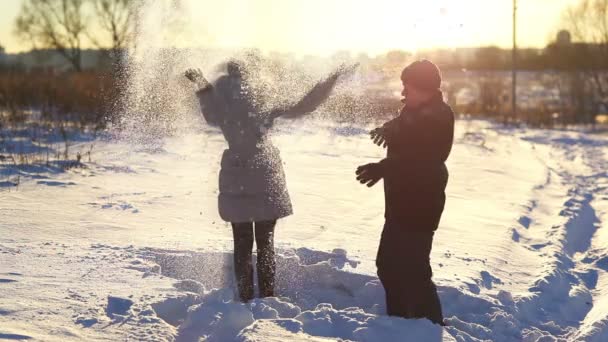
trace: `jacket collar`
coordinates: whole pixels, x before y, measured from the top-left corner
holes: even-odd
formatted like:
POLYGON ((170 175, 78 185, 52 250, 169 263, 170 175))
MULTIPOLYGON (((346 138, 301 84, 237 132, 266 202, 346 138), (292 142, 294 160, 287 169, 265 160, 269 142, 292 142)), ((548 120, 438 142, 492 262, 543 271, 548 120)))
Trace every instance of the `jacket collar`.
POLYGON ((402 107, 400 111, 402 113, 406 113, 410 114, 415 113, 420 113, 426 108, 438 105, 438 104, 443 103, 443 95, 441 91, 437 89, 437 91, 427 102, 416 108, 408 108, 407 104, 402 107))

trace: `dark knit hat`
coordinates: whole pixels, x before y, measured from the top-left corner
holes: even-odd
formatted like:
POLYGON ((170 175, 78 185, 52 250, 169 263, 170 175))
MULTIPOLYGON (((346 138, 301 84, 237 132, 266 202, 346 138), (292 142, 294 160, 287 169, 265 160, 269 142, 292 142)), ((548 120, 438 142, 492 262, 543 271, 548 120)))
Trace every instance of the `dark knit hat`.
POLYGON ((438 90, 441 84, 441 76, 439 68, 429 60, 423 59, 414 62, 402 70, 401 79, 404 83, 410 84, 415 87, 420 89, 429 91, 438 90))

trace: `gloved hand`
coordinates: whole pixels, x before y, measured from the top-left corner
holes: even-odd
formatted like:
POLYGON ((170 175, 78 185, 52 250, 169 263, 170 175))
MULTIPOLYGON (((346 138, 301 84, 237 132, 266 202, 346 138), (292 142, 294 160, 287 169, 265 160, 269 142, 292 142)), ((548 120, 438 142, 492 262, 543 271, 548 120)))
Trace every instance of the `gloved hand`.
POLYGON ((366 184, 369 188, 376 184, 379 180, 383 178, 383 169, 381 163, 370 163, 365 165, 359 166, 356 171, 357 179, 361 184, 366 184))
POLYGON ((373 141, 373 143, 384 148, 388 147, 387 146, 387 133, 385 128, 383 127, 378 127, 370 132, 370 137, 373 141))
POLYGON ((349 65, 343 63, 329 76, 332 77, 336 77, 336 78, 340 76, 350 74, 352 73, 359 67, 360 63, 356 63, 349 65))
POLYGON ((187 69, 184 74, 184 76, 194 83, 200 88, 198 89, 203 89, 209 86, 210 86, 210 84, 203 75, 203 74, 200 69, 196 69, 190 68, 192 69, 187 69))

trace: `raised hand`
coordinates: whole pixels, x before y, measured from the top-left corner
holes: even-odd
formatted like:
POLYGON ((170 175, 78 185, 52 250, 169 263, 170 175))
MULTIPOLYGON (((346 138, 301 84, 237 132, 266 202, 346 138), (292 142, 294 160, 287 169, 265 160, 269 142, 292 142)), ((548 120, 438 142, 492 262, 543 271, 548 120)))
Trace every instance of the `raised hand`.
POLYGON ((379 180, 383 178, 383 174, 382 165, 379 163, 370 163, 358 167, 356 171, 356 179, 362 184, 366 184, 369 188, 376 184, 379 180))
POLYGON ((270 113, 270 117, 274 119, 280 116, 286 118, 295 118, 314 111, 319 106, 327 99, 334 88, 339 77, 354 71, 358 66, 358 64, 348 65, 343 64, 325 79, 316 83, 308 93, 299 101, 290 107, 286 108, 277 108, 270 113))
POLYGON ((208 87, 209 83, 203 75, 203 74, 200 69, 196 68, 196 69, 192 68, 185 70, 184 76, 201 88, 208 87))
POLYGON ((358 63, 353 64, 349 65, 342 63, 328 78, 328 79, 335 78, 337 79, 338 77, 349 74, 353 72, 358 68, 360 64, 358 63))
POLYGON ((197 69, 191 68, 189 69, 187 69, 184 74, 191 82, 196 83, 197 83, 198 80, 204 78, 202 73, 200 69, 196 68, 197 69))

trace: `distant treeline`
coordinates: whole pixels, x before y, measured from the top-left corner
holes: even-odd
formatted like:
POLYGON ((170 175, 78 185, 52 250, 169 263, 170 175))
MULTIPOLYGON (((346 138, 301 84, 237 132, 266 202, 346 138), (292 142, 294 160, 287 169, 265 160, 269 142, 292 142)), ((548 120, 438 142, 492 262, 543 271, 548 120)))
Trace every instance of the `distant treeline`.
MULTIPOLYGON (((362 55, 354 57, 341 52, 317 63, 336 63, 332 59, 350 60, 362 63, 359 71, 367 81, 364 89, 358 89, 361 96, 346 92, 328 102, 326 109, 339 119, 362 120, 390 115, 400 106, 398 96, 399 86, 398 77, 402 68, 413 60, 419 58, 429 58, 439 64, 444 74, 444 92, 449 103, 461 114, 495 118, 507 122, 524 122, 539 126, 552 126, 556 124, 593 123, 596 115, 606 112, 605 90, 608 60, 600 57, 605 52, 599 45, 570 43, 566 44, 551 43, 543 50, 519 50, 516 62, 521 75, 518 81, 518 115, 512 118, 510 74, 511 51, 493 47, 474 49, 437 50, 412 54, 402 51, 394 51, 372 58, 362 55)), ((0 124, 25 120, 27 113, 36 112, 41 120, 67 120, 83 127, 102 128, 119 108, 123 84, 120 80, 121 67, 107 50, 85 50, 81 71, 76 71, 53 50, 39 50, 4 59, 4 63, 0 63, 0 124)), ((293 63, 293 55, 278 54, 265 57, 275 63, 293 63)))
MULTIPOLYGON (((553 43, 542 49, 520 49, 516 51, 515 66, 517 70, 541 71, 546 70, 580 70, 597 69, 608 70, 608 59, 603 58, 606 53, 606 47, 594 44, 576 43, 564 45, 553 43)), ((435 57, 435 61, 444 69, 449 70, 457 69, 478 70, 511 70, 513 66, 512 50, 507 50, 496 47, 483 47, 475 50, 472 56, 467 59, 462 57, 456 52, 444 51, 440 52, 432 51, 426 54, 431 58, 435 57)))
POLYGON ((107 121, 107 116, 111 113, 118 98, 118 88, 115 78, 108 74, 92 71, 70 72, 57 72, 53 70, 41 69, 19 70, 4 69, 0 71, 0 126, 8 126, 28 120, 35 119, 41 123, 58 122, 68 122, 83 129, 92 128, 98 129, 103 128, 107 121))
MULTIPOLYGON (((346 51, 338 52, 327 59, 348 60, 365 64, 377 69, 394 68, 402 68, 415 59, 427 58, 440 66, 442 70, 511 70, 513 66, 512 50, 491 46, 474 48, 438 49, 413 53, 401 50, 394 50, 372 57, 365 54, 361 54, 354 56, 346 51)), ((521 70, 574 70, 597 69, 608 70, 608 58, 605 59, 607 46, 584 43, 571 43, 562 45, 557 43, 551 43, 542 49, 532 48, 526 48, 518 49, 516 53, 516 69, 521 70)), ((0 69, 52 69, 64 71, 73 70, 72 66, 58 51, 51 49, 39 49, 17 54, 0 54, 0 69)), ((113 61, 108 49, 88 49, 81 51, 79 64, 82 70, 96 70, 109 68, 113 61)), ((276 54, 283 59, 307 58, 293 54, 276 54)))

